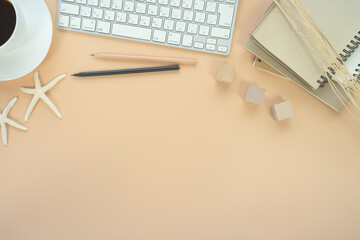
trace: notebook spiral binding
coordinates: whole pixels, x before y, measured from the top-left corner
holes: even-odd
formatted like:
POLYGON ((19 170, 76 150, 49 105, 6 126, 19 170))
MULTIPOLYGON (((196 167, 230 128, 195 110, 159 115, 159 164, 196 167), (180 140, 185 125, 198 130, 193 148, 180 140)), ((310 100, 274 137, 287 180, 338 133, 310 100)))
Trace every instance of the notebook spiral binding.
MULTIPOLYGON (((350 41, 350 42, 343 51, 344 52, 340 53, 340 57, 342 58, 342 62, 345 63, 348 59, 356 50, 360 45, 360 30, 357 35, 355 35, 353 40, 350 41)), ((327 77, 323 75, 320 78, 317 82, 319 83, 321 88, 325 87, 325 84, 329 82, 327 81, 333 77, 331 76, 335 75, 335 71, 333 68, 329 67, 329 72, 326 72, 327 77)), ((359 81, 360 77, 360 69, 356 69, 356 72, 358 72, 358 74, 354 74, 354 78, 355 76, 359 81)), ((360 63, 358 66, 360 67, 360 63)))
MULTIPOLYGON (((357 74, 354 74, 354 77, 356 77, 358 82, 359 82, 360 78, 360 69, 356 69, 357 74)), ((360 67, 360 64, 358 64, 358 67, 360 67)))

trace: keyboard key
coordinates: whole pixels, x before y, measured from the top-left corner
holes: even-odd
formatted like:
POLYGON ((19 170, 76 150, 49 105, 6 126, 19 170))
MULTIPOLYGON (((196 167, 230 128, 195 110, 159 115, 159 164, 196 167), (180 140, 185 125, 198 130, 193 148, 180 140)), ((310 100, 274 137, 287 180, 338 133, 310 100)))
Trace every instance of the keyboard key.
POLYGON ((196 34, 198 29, 198 25, 197 24, 189 23, 188 26, 187 32, 192 34, 196 34))
POLYGON ((127 14, 123 12, 117 12, 116 19, 117 22, 120 22, 125 23, 127 20, 127 14))
POLYGON ((86 0, 76 0, 76 3, 82 4, 86 4, 86 0))
POLYGON ((226 39, 229 39, 230 37, 230 31, 229 29, 225 29, 216 27, 212 27, 211 32, 211 36, 214 37, 226 39))
POLYGON ((206 22, 205 21, 205 13, 203 13, 197 12, 195 18, 195 22, 202 23, 206 22))
POLYGON ((207 24, 212 25, 216 25, 217 23, 218 16, 214 14, 208 14, 207 23, 207 24))
POLYGON ((138 13, 145 14, 146 12, 146 4, 141 3, 137 3, 136 6, 136 13, 138 13))
POLYGON ((205 1, 201 0, 195 0, 194 7, 195 10, 202 11, 204 10, 205 1))
POLYGON ((133 12, 134 10, 134 2, 126 1, 124 3, 124 10, 129 12, 133 12))
POLYGON ((64 27, 68 27, 69 25, 69 21, 70 17, 65 15, 60 15, 59 17, 58 24, 59 26, 64 27))
POLYGON ((160 10, 160 16, 163 17, 168 18, 170 15, 170 8, 168 7, 161 7, 160 10))
POLYGON ((184 10, 183 20, 188 21, 193 21, 193 15, 194 15, 193 11, 186 10, 185 12, 184 10))
POLYGON ((226 53, 228 51, 228 47, 224 46, 218 46, 217 50, 220 52, 226 53))
POLYGON ((134 14, 129 14, 129 18, 128 21, 130 24, 137 25, 139 20, 139 16, 134 14))
POLYGON ((160 18, 153 18, 152 23, 152 27, 155 28, 162 28, 162 24, 163 20, 160 18))
POLYGON ((153 41, 158 42, 165 43, 166 39, 166 31, 154 30, 153 39, 153 41))
POLYGON ((202 49, 204 48, 204 43, 199 42, 195 42, 194 45, 195 48, 202 49))
POLYGON ((225 27, 231 27, 232 25, 234 14, 235 9, 234 5, 220 4, 219 5, 218 13, 220 14, 219 25, 225 27))
POLYGON ((171 32, 169 33, 168 42, 169 44, 178 45, 180 44, 181 34, 177 33, 173 33, 171 32))
POLYGON ((175 19, 179 19, 177 20, 181 19, 182 14, 182 10, 180 9, 173 9, 172 14, 172 18, 175 19))
POLYGON ((82 30, 94 32, 92 31, 96 31, 95 30, 96 21, 92 19, 83 18, 82 23, 82 30))
POLYGON ((199 34, 204 36, 208 36, 209 34, 209 30, 210 30, 209 26, 207 26, 201 25, 199 30, 199 34))
POLYGON ((215 51, 215 48, 216 46, 212 44, 206 44, 206 49, 208 50, 215 51))
POLYGON ((183 7, 184 8, 191 9, 193 4, 193 0, 183 0, 182 8, 183 7))
POLYGON ((107 8, 111 7, 110 6, 110 2, 112 1, 108 0, 100 0, 100 7, 107 8))
POLYGON ((209 44, 216 44, 217 42, 217 40, 216 39, 208 38, 206 42, 209 44))
POLYGON ((158 3, 161 5, 168 5, 168 0, 158 0, 158 3))
POLYGON ((148 8, 148 14, 153 16, 157 16, 158 12, 158 6, 154 5, 149 5, 148 8))
POLYGON ((98 0, 88 0, 88 4, 91 6, 98 6, 98 0))
POLYGON ((193 36, 189 35, 184 35, 183 38, 182 45, 186 47, 191 47, 192 45, 193 40, 193 36))
POLYGON ((81 18, 77 17, 71 17, 70 22, 70 27, 74 29, 80 29, 81 27, 81 18))
POLYGON ((60 8, 60 12, 63 13, 75 15, 79 15, 80 7, 78 5, 74 5, 65 3, 61 3, 60 8))
POLYGON ((206 11, 208 12, 215 13, 216 11, 217 3, 213 2, 207 2, 206 7, 206 11))
POLYGON ((103 11, 102 9, 94 8, 93 11, 92 16, 93 18, 102 19, 103 17, 103 11))
POLYGON ((146 26, 146 27, 150 26, 150 17, 146 16, 141 16, 140 21, 140 25, 142 26, 146 26))
POLYGON ((112 8, 115 10, 121 10, 122 8, 122 2, 123 4, 122 0, 112 0, 112 8))
POLYGON ((169 30, 173 30, 174 28, 174 21, 166 19, 164 22, 164 29, 169 30))
POLYGON ((100 33, 109 34, 110 32, 110 24, 109 22, 99 21, 98 20, 97 25, 96 31, 100 33))
POLYGON ((110 21, 114 21, 115 17, 115 13, 114 11, 106 10, 105 13, 104 19, 110 21))
POLYGON ((176 24, 176 29, 175 27, 176 31, 181 32, 185 32, 186 27, 186 23, 184 22, 178 21, 176 24))
POLYGON ((152 30, 147 28, 143 28, 132 26, 117 24, 113 24, 112 33, 113 34, 119 36, 137 39, 150 41, 151 37, 152 30))
POLYGON ((180 0, 170 0, 170 6, 176 7, 180 7, 180 0))
POLYGON ((81 8, 80 15, 86 17, 90 17, 91 15, 91 7, 81 6, 81 8))

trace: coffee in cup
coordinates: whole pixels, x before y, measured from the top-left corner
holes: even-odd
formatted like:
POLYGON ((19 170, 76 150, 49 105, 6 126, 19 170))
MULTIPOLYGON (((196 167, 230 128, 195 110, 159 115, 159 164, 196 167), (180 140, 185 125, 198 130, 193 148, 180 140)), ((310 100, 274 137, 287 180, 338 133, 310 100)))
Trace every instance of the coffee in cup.
POLYGON ((11 52, 17 49, 23 42, 26 31, 26 23, 22 12, 21 5, 23 1, 19 0, 0 0, 0 55, 6 54, 11 52))
POLYGON ((4 45, 10 38, 12 35, 15 29, 16 23, 16 14, 15 9, 11 2, 7 0, 0 0, 0 46, 4 45))

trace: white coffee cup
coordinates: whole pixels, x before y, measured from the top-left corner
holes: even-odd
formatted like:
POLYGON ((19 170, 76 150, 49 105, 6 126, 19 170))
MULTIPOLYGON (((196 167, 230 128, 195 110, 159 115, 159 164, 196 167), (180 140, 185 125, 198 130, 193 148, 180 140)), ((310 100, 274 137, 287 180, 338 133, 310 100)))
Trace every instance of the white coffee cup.
POLYGON ((0 55, 2 55, 13 51, 17 49, 23 42, 25 34, 26 28, 25 20, 20 6, 19 5, 17 0, 8 0, 13 6, 15 10, 16 16, 16 24, 13 32, 11 36, 6 43, 5 43, 1 46, 0 47, 0 55))

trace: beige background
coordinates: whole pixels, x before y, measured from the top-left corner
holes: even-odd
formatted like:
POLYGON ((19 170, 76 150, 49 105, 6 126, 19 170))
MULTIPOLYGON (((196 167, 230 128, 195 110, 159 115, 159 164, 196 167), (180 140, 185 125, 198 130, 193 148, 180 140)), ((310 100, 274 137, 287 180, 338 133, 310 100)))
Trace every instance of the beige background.
MULTIPOLYGON (((52 47, 46 59, 38 69, 44 84, 64 72, 69 74, 85 70, 122 68, 144 66, 144 63, 107 61, 92 59, 87 54, 95 52, 113 52, 150 55, 192 57, 200 60, 197 67, 186 67, 179 73, 152 74, 90 79, 66 78, 48 94, 63 114, 63 119, 58 119, 42 101, 36 107, 27 124, 29 131, 25 132, 9 127, 9 146, 0 145, 0 240, 75 240, 122 239, 126 240, 153 239, 190 240, 213 239, 280 240, 284 239, 301 240, 360 240, 360 161, 359 156, 360 128, 346 111, 337 114, 290 82, 251 67, 253 56, 241 46, 246 37, 270 4, 271 0, 244 0, 240 1, 232 52, 228 57, 218 56, 122 40, 94 36, 55 29, 52 47), (291 100, 295 114, 293 119, 279 123, 272 119, 268 106, 281 100, 291 100), (216 66, 222 62, 228 62, 236 66, 235 82, 228 88, 215 83, 216 66), (244 103, 242 99, 249 84, 255 84, 267 89, 263 105, 255 106, 244 103)), ((14 95, 20 99, 9 116, 21 123, 31 98, 20 91, 21 86, 33 86, 32 73, 18 80, 0 83, 0 111, 14 95)), ((46 0, 54 20, 56 15, 57 0, 46 0)))

